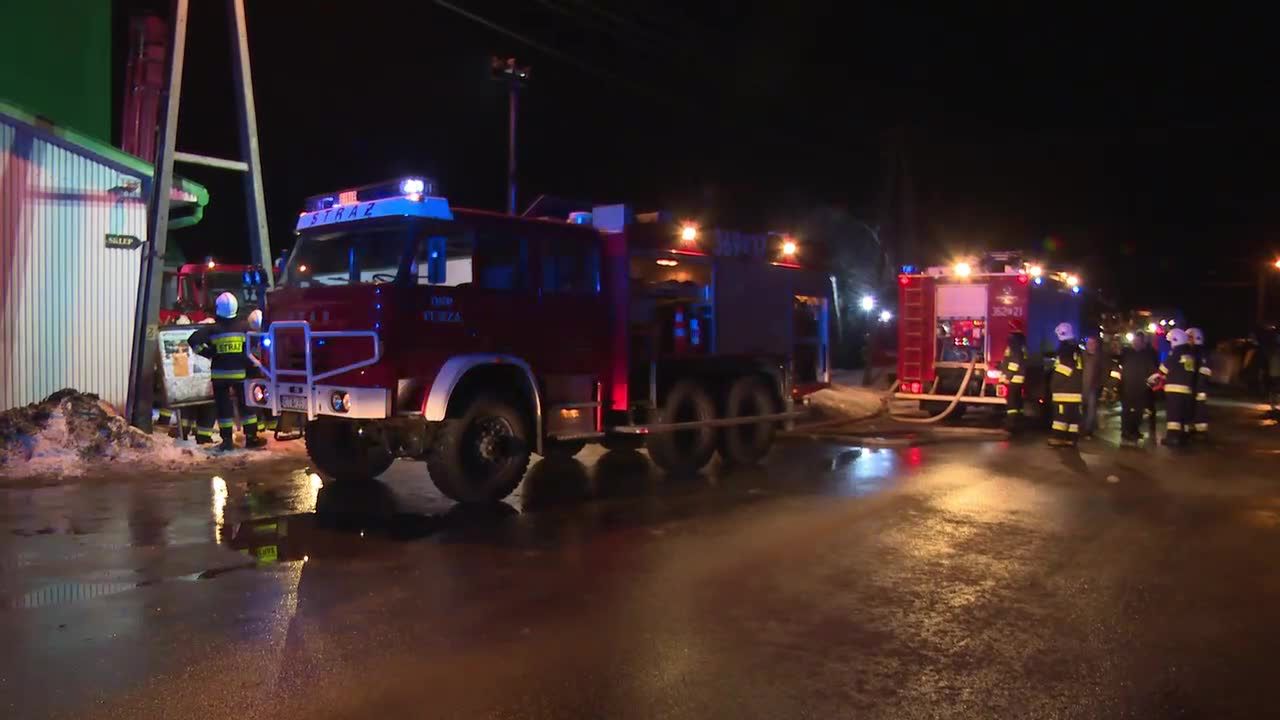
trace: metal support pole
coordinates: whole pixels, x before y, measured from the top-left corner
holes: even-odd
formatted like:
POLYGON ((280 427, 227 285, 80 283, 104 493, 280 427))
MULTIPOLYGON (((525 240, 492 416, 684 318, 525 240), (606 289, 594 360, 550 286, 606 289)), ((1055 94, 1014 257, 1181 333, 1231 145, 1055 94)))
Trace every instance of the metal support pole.
POLYGON ((509 81, 509 121, 507 190, 508 200, 507 207, 509 215, 515 215, 517 199, 516 157, 518 99, 519 89, 518 82, 514 78, 509 81))
MULTIPOLYGON (((236 38, 236 47, 233 51, 233 61, 234 77, 238 90, 236 97, 239 114, 239 124, 241 156, 249 168, 244 180, 247 207, 252 263, 269 270, 272 260, 266 217, 256 117, 244 6, 244 0, 229 0, 228 7, 231 18, 231 26, 236 38)), ((273 286, 273 272, 264 272, 268 288, 273 286)))
POLYGON ((173 183, 174 157, 183 71, 188 13, 188 0, 175 0, 170 45, 171 50, 164 122, 160 127, 158 148, 150 190, 148 236, 139 280, 127 406, 133 424, 146 431, 150 430, 157 348, 156 343, 164 259, 167 243, 167 232, 170 215, 170 196, 173 183))

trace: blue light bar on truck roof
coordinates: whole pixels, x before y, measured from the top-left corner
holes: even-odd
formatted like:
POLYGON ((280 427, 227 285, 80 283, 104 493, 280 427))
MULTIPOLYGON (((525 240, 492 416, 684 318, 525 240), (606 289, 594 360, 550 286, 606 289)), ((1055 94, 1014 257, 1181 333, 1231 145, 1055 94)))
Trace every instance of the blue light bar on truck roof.
POLYGON ((381 183, 310 197, 305 202, 305 210, 300 214, 296 230, 345 222, 398 216, 453 220, 447 199, 431 195, 437 188, 435 181, 419 177, 409 177, 381 183))

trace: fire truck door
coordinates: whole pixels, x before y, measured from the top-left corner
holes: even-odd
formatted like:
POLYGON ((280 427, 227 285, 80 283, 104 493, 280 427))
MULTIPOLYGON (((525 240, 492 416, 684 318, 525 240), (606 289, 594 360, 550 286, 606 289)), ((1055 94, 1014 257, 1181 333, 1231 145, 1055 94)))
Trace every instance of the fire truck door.
POLYGON ((540 258, 539 317, 543 336, 538 344, 541 366, 550 374, 603 374, 600 365, 607 339, 607 303, 601 292, 601 257, 599 244, 591 238, 547 237, 542 244, 540 258))

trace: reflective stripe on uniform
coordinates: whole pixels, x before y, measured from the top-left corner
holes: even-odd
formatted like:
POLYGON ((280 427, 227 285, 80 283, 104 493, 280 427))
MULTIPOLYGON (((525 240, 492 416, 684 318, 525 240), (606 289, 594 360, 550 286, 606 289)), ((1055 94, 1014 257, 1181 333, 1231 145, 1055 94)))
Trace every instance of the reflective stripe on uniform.
POLYGON ((1190 386, 1181 384, 1166 384, 1164 388, 1166 392, 1181 394, 1191 394, 1192 390, 1190 386))
POLYGON ((1025 376, 1021 375, 1016 375, 1011 378, 1010 382, 1013 384, 1021 384, 1025 383, 1025 376))
POLYGON ((1055 372, 1063 375, 1069 378, 1073 373, 1073 369, 1066 365, 1060 364, 1055 365, 1055 372))
POLYGON ((218 421, 219 428, 224 429, 229 429, 234 427, 234 419, 221 419, 221 417, 218 421))
POLYGON ((173 414, 171 410, 165 409, 159 409, 158 412, 158 416, 160 420, 166 421, 171 418, 173 414))
POLYGON ((246 427, 251 426, 256 426, 259 421, 257 415, 250 415, 249 417, 243 420, 241 424, 246 427))
POLYGON ((1183 430, 1183 423, 1174 421, 1167 421, 1167 429, 1171 431, 1179 431, 1183 430))
POLYGON ((1201 366, 1198 373, 1208 376, 1212 376, 1212 369, 1206 366, 1201 366))
POLYGON ((1052 421, 1052 429, 1056 431, 1066 431, 1068 427, 1068 423, 1064 421, 1052 421))
POLYGON ((1007 370, 1011 372, 1016 372, 1020 369, 1020 365, 1015 362, 1008 362, 1006 365, 1007 370))
POLYGON ((1017 408, 1006 408, 1006 415, 1016 415, 1021 414, 1021 410, 1017 408))
POLYGON ((1079 424, 1069 424, 1066 430, 1070 433, 1079 433, 1079 424))
POLYGON ((1118 380, 1122 379, 1121 372, 1114 370, 1110 372, 1110 377, 1114 379, 1118 380))
POLYGON ((212 379, 219 380, 242 380, 246 379, 246 371, 242 369, 211 369, 211 375, 212 379))
POLYGON ((267 430, 274 430, 278 427, 278 422, 277 418, 273 417, 269 417, 262 421, 262 427, 267 430))
POLYGON ((1197 432, 1207 432, 1209 428, 1209 425, 1206 421, 1201 423, 1196 423, 1194 427, 1197 432))
POLYGON ((207 438, 211 438, 213 434, 213 428, 211 427, 207 428, 201 427, 196 430, 196 434, 199 439, 200 437, 207 438))
POLYGON ((1052 401, 1056 403, 1082 403, 1082 393, 1062 393, 1056 392, 1052 394, 1052 401))
POLYGON ((1160 363, 1162 364, 1159 367, 1159 372, 1162 374, 1166 374, 1168 373, 1168 369, 1164 363, 1160 363))
POLYGON ((1207 393, 1203 392, 1196 393, 1196 400, 1202 402, 1207 400, 1207 393))

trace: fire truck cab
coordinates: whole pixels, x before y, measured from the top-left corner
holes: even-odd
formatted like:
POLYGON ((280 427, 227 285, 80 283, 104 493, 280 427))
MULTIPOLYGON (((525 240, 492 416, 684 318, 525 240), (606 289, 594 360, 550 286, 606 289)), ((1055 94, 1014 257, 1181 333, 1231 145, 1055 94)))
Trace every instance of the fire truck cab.
POLYGON ((637 214, 620 205, 598 207, 563 219, 517 217, 453 207, 422 177, 313 197, 297 222, 298 237, 278 289, 272 292, 264 331, 251 342, 262 376, 245 382, 249 405, 305 415, 307 451, 320 470, 337 479, 377 477, 397 458, 425 460, 432 480, 446 496, 465 503, 501 500, 518 486, 532 454, 572 456, 588 442, 648 448, 654 461, 671 473, 697 472, 718 452, 727 462, 754 463, 768 451, 778 425, 793 417, 793 390, 828 381, 827 315, 831 290, 830 278, 799 266, 795 242, 778 236, 747 236, 675 224, 659 213, 637 214))
POLYGON ((925 410, 942 411, 958 398, 960 411, 966 405, 1006 405, 1006 387, 998 384, 1000 365, 1013 324, 1024 328, 1030 366, 1025 389, 1028 412, 1037 413, 1045 397, 1050 364, 1045 362, 1056 350, 1055 326, 1068 321, 1080 334, 1083 299, 1079 277, 1067 272, 1049 272, 1036 263, 1024 262, 1018 254, 1004 252, 947 266, 918 269, 905 265, 899 277, 899 313, 898 388, 895 399, 919 401, 925 410))
POLYGON ((197 323, 214 315, 214 300, 223 292, 231 292, 236 295, 242 309, 246 312, 260 305, 265 287, 265 276, 262 270, 249 265, 229 264, 219 264, 211 258, 202 263, 185 263, 173 272, 166 271, 163 280, 163 292, 160 314, 160 324, 173 324, 184 316, 191 322, 197 323))

